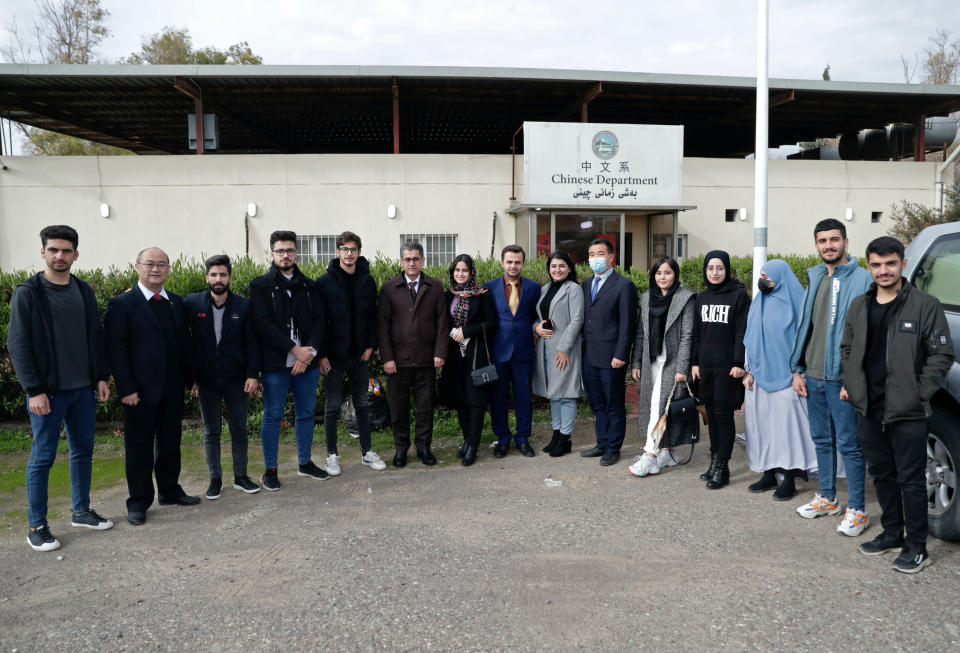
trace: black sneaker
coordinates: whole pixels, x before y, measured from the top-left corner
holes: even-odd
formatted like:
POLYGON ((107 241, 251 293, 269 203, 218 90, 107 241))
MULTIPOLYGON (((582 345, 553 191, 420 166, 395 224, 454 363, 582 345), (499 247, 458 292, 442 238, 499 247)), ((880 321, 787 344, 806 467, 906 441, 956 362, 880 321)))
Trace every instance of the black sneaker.
POLYGON ((328 473, 324 470, 316 466, 311 459, 308 463, 299 465, 298 476, 306 476, 314 478, 318 480, 326 480, 328 477, 328 473))
POLYGON ((93 509, 89 509, 82 513, 76 513, 72 514, 72 518, 71 525, 77 527, 84 527, 96 530, 108 530, 114 526, 113 522, 97 514, 93 509))
POLYGON ((261 478, 261 484, 265 490, 272 491, 280 490, 282 486, 277 476, 277 469, 266 469, 261 478))
POLYGON ((43 525, 35 529, 29 529, 27 541, 29 545, 36 551, 43 551, 43 552, 55 550, 60 548, 60 543, 51 533, 47 525, 43 525))
POLYGON ((209 500, 214 500, 220 498, 222 487, 222 480, 219 478, 212 478, 204 497, 209 500))
POLYGON ((890 551, 902 549, 903 545, 903 538, 899 537, 882 532, 872 540, 860 544, 859 549, 862 554, 871 556, 880 555, 890 551))
POLYGON ((257 493, 260 491, 260 487, 256 484, 247 476, 243 476, 241 477, 235 477, 233 487, 249 494, 257 493))
POLYGON ((926 550, 914 551, 904 549, 892 564, 892 568, 896 571, 904 573, 917 573, 930 564, 931 560, 926 550))

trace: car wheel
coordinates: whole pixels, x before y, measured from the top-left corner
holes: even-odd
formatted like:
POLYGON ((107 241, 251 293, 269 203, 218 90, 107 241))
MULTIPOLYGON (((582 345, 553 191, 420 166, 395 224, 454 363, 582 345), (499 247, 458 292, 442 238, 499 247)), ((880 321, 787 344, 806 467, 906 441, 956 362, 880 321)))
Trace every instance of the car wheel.
POLYGON ((936 411, 928 422, 926 483, 928 502, 928 520, 930 533, 944 540, 960 540, 960 493, 958 493, 958 474, 960 474, 960 429, 955 421, 951 421, 947 410, 936 411))

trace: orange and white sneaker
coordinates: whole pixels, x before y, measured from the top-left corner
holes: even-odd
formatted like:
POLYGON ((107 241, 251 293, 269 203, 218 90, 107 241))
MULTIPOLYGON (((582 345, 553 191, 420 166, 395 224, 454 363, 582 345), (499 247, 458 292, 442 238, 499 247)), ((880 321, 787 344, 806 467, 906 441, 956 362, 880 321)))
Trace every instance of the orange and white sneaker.
POLYGON ((837 529, 839 533, 852 537, 858 536, 866 529, 869 524, 869 516, 863 511, 848 507, 844 517, 837 529))
POLYGON ((802 517, 811 519, 825 515, 835 515, 840 513, 842 509, 837 500, 830 500, 823 497, 817 492, 812 501, 797 508, 796 511, 802 517))

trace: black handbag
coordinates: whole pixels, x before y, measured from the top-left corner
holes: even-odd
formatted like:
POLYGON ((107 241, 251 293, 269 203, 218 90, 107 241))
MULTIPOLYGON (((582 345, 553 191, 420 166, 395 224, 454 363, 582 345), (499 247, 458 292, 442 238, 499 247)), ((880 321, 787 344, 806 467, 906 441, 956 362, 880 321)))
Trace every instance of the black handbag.
POLYGON ((687 384, 678 388, 679 383, 675 383, 668 398, 663 417, 663 429, 659 444, 660 448, 672 448, 687 444, 698 442, 700 435, 700 426, 699 422, 701 415, 697 400, 687 384))
POLYGON ((496 367, 492 364, 484 328, 483 328, 482 333, 483 342, 487 356, 488 365, 477 368, 476 358, 479 345, 475 345, 471 375, 472 382, 475 387, 480 387, 496 381, 498 378, 496 367))

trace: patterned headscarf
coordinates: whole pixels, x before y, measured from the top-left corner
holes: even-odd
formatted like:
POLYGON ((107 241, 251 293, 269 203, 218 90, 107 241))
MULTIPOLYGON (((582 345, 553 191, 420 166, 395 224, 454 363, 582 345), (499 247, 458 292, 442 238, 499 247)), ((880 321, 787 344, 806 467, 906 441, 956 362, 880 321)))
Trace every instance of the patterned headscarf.
POLYGON ((476 271, 471 258, 466 255, 460 255, 454 262, 450 269, 450 290, 456 297, 451 315, 454 328, 461 328, 467 322, 470 301, 470 297, 479 295, 489 290, 479 285, 476 280, 476 271), (465 263, 469 269, 469 277, 466 283, 460 284, 455 282, 453 273, 456 265, 461 262, 465 263))

